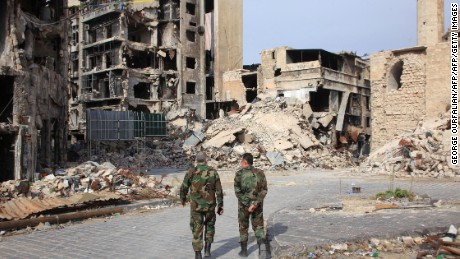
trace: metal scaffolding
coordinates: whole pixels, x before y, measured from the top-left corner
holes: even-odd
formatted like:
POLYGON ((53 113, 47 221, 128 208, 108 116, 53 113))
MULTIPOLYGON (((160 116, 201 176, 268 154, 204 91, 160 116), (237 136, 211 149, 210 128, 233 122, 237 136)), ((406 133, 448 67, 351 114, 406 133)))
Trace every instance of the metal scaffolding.
POLYGON ((145 146, 145 142, 146 138, 167 136, 166 122, 166 118, 164 114, 158 113, 152 114, 139 112, 125 111, 109 111, 94 109, 92 110, 87 110, 87 134, 89 151, 89 155, 92 155, 93 148, 97 151, 101 141, 136 141, 136 144, 138 151, 142 151, 145 146))

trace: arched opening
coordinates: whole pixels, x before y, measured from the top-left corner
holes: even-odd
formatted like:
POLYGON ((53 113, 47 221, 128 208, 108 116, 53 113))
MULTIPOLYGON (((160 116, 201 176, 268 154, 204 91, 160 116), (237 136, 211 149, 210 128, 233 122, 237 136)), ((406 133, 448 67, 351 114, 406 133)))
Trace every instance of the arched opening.
POLYGON ((402 60, 393 65, 393 66, 390 71, 389 76, 388 82, 387 91, 396 90, 400 89, 402 85, 401 82, 401 78, 403 71, 404 62, 402 60))

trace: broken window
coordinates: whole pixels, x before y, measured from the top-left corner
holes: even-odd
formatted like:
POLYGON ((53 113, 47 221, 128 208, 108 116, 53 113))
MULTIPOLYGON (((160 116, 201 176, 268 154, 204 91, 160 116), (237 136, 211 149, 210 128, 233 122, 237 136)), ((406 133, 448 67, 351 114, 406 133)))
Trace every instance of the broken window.
MULTIPOLYGON (((37 0, 33 1, 27 0, 21 0, 20 3, 22 11, 32 14, 44 21, 57 21, 64 13, 64 1, 60 0, 37 0)), ((6 1, 1 1, 4 2, 6 1)))
POLYGON ((186 93, 189 94, 195 94, 196 92, 196 83, 194 82, 188 81, 186 84, 186 93))
POLYGON ((317 92, 309 92, 310 98, 309 102, 313 112, 325 112, 329 111, 329 99, 330 91, 322 88, 318 88, 317 92))
POLYGON ((355 94, 352 93, 350 96, 351 97, 349 102, 348 105, 348 111, 351 115, 360 116, 362 111, 361 108, 361 95, 355 94))
POLYGON ((78 53, 74 52, 70 54, 70 66, 71 72, 70 77, 73 78, 78 78, 79 72, 79 66, 78 53))
POLYGON ((191 57, 186 57, 186 67, 190 69, 195 69, 196 67, 196 59, 191 57))
POLYGON ((14 153, 15 135, 13 134, 1 134, 0 137, 0 168, 2 168, 2 172, 0 175, 0 181, 14 180, 14 153))
POLYGON ((401 78, 403 71, 404 62, 402 60, 393 65, 393 66, 390 71, 388 82, 387 91, 396 90, 400 89, 402 85, 401 80, 401 78))
POLYGON ((243 75, 242 77, 242 81, 246 89, 246 101, 250 103, 254 101, 257 97, 257 74, 252 74, 248 75, 243 75))
POLYGON ((286 50, 286 64, 306 62, 319 61, 321 62, 321 66, 332 69, 333 70, 340 71, 343 63, 342 57, 338 55, 322 50, 294 50, 286 50))
POLYGON ((162 8, 162 12, 160 12, 160 20, 173 20, 178 18, 179 8, 180 4, 179 6, 178 0, 162 0, 160 1, 160 5, 162 8))
POLYGON ((135 98, 146 99, 150 99, 150 83, 145 83, 141 82, 133 87, 134 91, 134 96, 135 98))
POLYGON ((196 5, 192 3, 187 2, 186 5, 186 13, 187 13, 194 16, 196 13, 195 11, 196 5))
POLYGON ((124 57, 126 60, 127 66, 130 68, 147 68, 151 67, 153 68, 157 68, 157 63, 155 59, 155 54, 150 52, 131 50, 124 52, 124 57))
POLYGON ((179 81, 179 79, 174 75, 166 75, 166 77, 160 77, 160 81, 158 89, 158 96, 160 96, 162 100, 167 100, 176 99, 177 93, 177 88, 179 81))
POLYGON ((213 65, 213 59, 212 52, 210 50, 206 50, 205 58, 206 64, 206 73, 209 74, 213 74, 212 71, 213 67, 212 63, 213 65))
POLYGON ((276 69, 274 75, 276 77, 281 75, 282 73, 281 74, 281 69, 279 68, 280 69, 276 69))
POLYGON ((195 32, 190 30, 186 30, 186 36, 187 40, 191 42, 195 42, 196 40, 196 34, 195 32))
POLYGON ((7 122, 7 124, 10 120, 12 123, 13 104, 14 88, 14 77, 8 76, 0 76, 0 84, 2 88, 2 93, 0 96, 0 110, 1 108, 2 112, 0 115, 0 122, 7 122))
POLYGON ((214 100, 214 77, 206 77, 206 100, 214 100))
POLYGON ((232 101, 230 102, 212 102, 206 103, 206 119, 215 119, 219 118, 219 114, 220 110, 222 110, 227 113, 231 111, 236 111, 240 108, 237 102, 236 101, 232 101))
POLYGON ((97 70, 102 69, 106 69, 120 64, 119 56, 118 54, 120 46, 120 43, 108 42, 109 43, 102 44, 88 48, 84 49, 84 57, 86 60, 86 71, 96 68, 97 70))
POLYGON ((209 13, 214 11, 214 0, 205 0, 205 13, 209 13))
POLYGON ((148 29, 148 27, 142 24, 138 23, 134 24, 130 24, 128 27, 128 37, 130 41, 142 43, 149 45, 151 44, 151 33, 148 29))
POLYGON ((176 52, 175 50, 169 50, 169 54, 163 59, 163 69, 166 70, 177 70, 176 52))
POLYGON ((286 60, 287 64, 294 63, 306 62, 315 61, 319 60, 319 50, 286 50, 286 60))

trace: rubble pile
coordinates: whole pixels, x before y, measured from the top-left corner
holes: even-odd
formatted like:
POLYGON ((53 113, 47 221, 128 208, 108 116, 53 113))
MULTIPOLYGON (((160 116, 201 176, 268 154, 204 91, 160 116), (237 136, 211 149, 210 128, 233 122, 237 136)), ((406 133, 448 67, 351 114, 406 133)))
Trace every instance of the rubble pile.
POLYGON ((361 240, 352 241, 340 243, 334 243, 321 246, 311 247, 306 246, 298 247, 294 247, 286 254, 277 254, 281 258, 290 257, 313 258, 341 258, 344 256, 352 258, 372 257, 377 258, 457 258, 460 254, 460 234, 460 229, 456 229, 452 224, 446 233, 424 236, 401 236, 394 238, 368 238, 361 240))
POLYGON ((52 197, 68 197, 78 193, 95 193, 101 191, 109 191, 124 195, 128 195, 132 198, 162 198, 167 196, 172 192, 172 187, 162 183, 164 176, 158 179, 156 177, 142 174, 135 174, 128 170, 122 169, 118 169, 112 164, 108 162, 101 164, 94 162, 88 161, 76 167, 58 171, 54 174, 42 175, 42 179, 29 184, 29 181, 12 180, 0 183, 0 196, 3 200, 12 199, 20 197, 29 197, 42 199, 52 197))
MULTIPOLYGON (((351 155, 348 151, 343 152, 333 151, 325 146, 327 139, 323 143, 314 135, 312 125, 318 123, 317 118, 325 117, 323 113, 313 113, 308 103, 285 103, 274 100, 266 100, 246 105, 240 112, 230 112, 228 116, 222 116, 201 129, 196 129, 185 141, 183 147, 188 156, 198 151, 205 151, 211 159, 210 163, 218 168, 237 168, 242 153, 249 152, 255 156, 256 166, 266 169, 275 167, 295 169, 300 168, 324 168, 328 169, 348 167, 352 165, 351 155)), ((331 121, 327 123, 324 119, 320 121, 327 127, 331 121)))
POLYGON ((450 130, 449 132, 450 121, 448 115, 450 112, 435 121, 427 122, 421 122, 418 128, 412 132, 399 136, 381 148, 371 153, 367 160, 362 164, 361 171, 369 173, 386 174, 393 174, 398 177, 405 176, 432 177, 460 177, 460 168, 452 166, 448 160, 450 156, 450 130))
POLYGON ((98 162, 109 161, 114 164, 117 168, 143 169, 162 168, 168 167, 171 168, 187 168, 189 161, 182 149, 182 141, 178 138, 173 139, 167 138, 143 141, 110 141, 100 142, 94 149, 93 155, 89 157, 86 148, 73 147, 74 152, 78 158, 75 160, 82 162, 88 159, 98 162))

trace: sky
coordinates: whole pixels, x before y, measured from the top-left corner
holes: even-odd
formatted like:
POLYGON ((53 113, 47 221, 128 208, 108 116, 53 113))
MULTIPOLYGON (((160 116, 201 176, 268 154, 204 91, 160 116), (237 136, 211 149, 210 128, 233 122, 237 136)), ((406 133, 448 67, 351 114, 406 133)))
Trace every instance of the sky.
MULTIPOLYGON (((276 0, 243 0, 244 4, 243 15, 244 22, 243 29, 243 60, 245 65, 260 63, 260 50, 283 46, 287 46, 302 49, 319 48, 334 52, 344 51, 352 51, 361 56, 385 50, 397 49, 415 46, 417 42, 416 0, 288 0, 282 1, 276 0)), ((460 0, 445 0, 446 12, 446 18, 450 17, 450 3, 455 2, 460 3, 460 0)))

